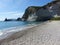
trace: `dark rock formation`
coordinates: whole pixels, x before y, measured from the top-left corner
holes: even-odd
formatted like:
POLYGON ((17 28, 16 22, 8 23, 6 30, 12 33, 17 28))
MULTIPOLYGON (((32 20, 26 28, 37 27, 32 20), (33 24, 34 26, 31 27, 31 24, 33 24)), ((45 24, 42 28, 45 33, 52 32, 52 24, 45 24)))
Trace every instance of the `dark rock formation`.
POLYGON ((25 22, 26 20, 29 21, 43 21, 47 20, 51 18, 51 15, 52 13, 48 11, 48 10, 45 6, 41 7, 40 7, 30 6, 32 7, 28 7, 25 12, 22 18, 25 22))
POLYGON ((37 6, 31 6, 26 9, 24 14, 22 18, 23 21, 43 21, 51 19, 53 17, 55 16, 53 15, 57 15, 55 14, 60 15, 60 1, 58 0, 54 0, 56 1, 51 1, 53 2, 49 3, 48 4, 41 7, 37 6))
POLYGON ((52 19, 52 12, 51 12, 47 9, 42 8, 43 9, 39 9, 41 10, 37 11, 36 15, 38 16, 36 20, 37 21, 43 21, 50 20, 51 17, 52 19))
POLYGON ((16 21, 16 19, 7 19, 7 18, 3 21, 16 21))
POLYGON ((21 21, 23 20, 19 17, 18 19, 17 17, 17 21, 21 21))
POLYGON ((22 19, 21 18, 13 19, 8 19, 6 17, 4 21, 22 21, 22 19))
POLYGON ((9 19, 5 18, 5 22, 6 21, 9 19))

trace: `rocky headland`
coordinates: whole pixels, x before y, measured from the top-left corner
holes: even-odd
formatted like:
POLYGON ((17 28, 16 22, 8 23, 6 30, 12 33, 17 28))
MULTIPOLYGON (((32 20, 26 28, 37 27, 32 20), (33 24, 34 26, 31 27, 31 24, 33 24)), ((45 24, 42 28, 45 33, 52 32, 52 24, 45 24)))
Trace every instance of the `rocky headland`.
POLYGON ((56 15, 59 16, 60 16, 60 1, 59 0, 55 0, 43 6, 30 6, 26 9, 24 14, 22 18, 23 21, 44 21, 49 20, 56 15))
POLYGON ((56 16, 60 16, 60 1, 58 0, 53 0, 53 1, 43 6, 30 6, 27 8, 26 8, 25 12, 22 17, 23 18, 17 18, 16 20, 10 19, 5 19, 5 21, 44 21, 49 20, 54 17, 56 16))

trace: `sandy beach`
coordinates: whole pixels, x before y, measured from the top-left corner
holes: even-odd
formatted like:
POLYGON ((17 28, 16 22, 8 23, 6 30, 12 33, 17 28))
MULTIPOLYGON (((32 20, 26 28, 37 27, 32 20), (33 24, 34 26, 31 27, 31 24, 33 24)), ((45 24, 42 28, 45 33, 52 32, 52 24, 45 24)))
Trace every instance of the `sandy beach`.
POLYGON ((49 22, 50 21, 46 22, 34 27, 25 29, 26 30, 20 31, 15 33, 10 36, 7 37, 9 38, 6 38, 0 41, 0 45, 60 45, 60 21, 51 21, 49 22))

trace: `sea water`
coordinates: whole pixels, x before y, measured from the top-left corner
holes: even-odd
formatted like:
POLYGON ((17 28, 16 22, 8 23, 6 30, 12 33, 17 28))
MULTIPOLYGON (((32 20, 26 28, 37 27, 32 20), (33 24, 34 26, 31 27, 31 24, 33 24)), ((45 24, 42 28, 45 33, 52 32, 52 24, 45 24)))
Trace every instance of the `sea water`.
POLYGON ((40 22, 34 22, 22 21, 0 21, 0 40, 6 37, 7 37, 7 36, 19 31, 24 30, 28 28, 30 28, 36 26, 36 25, 42 23, 40 22))
POLYGON ((0 21, 0 30, 6 29, 14 27, 21 27, 30 25, 35 24, 39 24, 37 22, 33 22, 21 21, 0 21))
POLYGON ((27 25, 28 23, 27 22, 19 21, 0 21, 0 30, 9 28, 14 27, 27 25))

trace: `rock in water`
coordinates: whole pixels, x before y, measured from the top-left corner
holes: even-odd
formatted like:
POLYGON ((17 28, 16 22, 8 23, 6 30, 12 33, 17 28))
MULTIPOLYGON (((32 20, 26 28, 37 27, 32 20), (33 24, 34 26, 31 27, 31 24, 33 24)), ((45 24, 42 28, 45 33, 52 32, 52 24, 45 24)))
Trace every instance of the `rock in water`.
POLYGON ((19 16, 19 18, 17 18, 17 21, 21 21, 22 20, 19 16))

